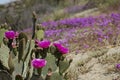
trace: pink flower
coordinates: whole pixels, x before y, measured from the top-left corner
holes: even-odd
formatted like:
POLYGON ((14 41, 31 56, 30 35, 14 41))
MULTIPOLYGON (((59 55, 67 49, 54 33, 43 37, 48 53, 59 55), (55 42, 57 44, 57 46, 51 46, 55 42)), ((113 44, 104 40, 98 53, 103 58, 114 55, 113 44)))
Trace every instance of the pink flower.
POLYGON ((12 42, 12 47, 15 48, 17 47, 15 42, 12 42))
POLYGON ((84 48, 89 48, 89 45, 85 44, 84 43, 84 48))
POLYGON ((6 31, 5 33, 5 37, 8 39, 14 39, 15 37, 15 32, 11 30, 12 31, 6 31))
POLYGON ((58 47, 63 46, 59 43, 53 43, 54 46, 58 48, 58 47))
POLYGON ((66 54, 70 51, 68 50, 70 49, 66 48, 59 43, 53 43, 53 45, 57 48, 59 52, 63 54, 66 54))
POLYGON ((19 34, 18 32, 15 32, 15 37, 18 38, 19 34))
POLYGON ((33 59, 31 63, 34 68, 41 68, 45 66, 46 66, 47 61, 44 59, 33 59))
POLYGON ((45 40, 38 42, 38 46, 42 48, 48 48, 50 45, 50 41, 48 40, 45 40))
POLYGON ((69 51, 69 49, 64 47, 65 46, 60 46, 62 47, 58 47, 58 50, 63 54, 67 54, 69 51))

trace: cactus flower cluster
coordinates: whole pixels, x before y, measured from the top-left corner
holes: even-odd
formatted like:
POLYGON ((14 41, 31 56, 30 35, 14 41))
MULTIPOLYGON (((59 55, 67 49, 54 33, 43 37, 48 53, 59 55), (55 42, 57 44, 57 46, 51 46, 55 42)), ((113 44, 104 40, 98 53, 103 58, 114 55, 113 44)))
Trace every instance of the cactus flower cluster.
MULTIPOLYGON (((52 80, 53 75, 48 75, 49 73, 56 72, 57 68, 58 67, 60 71, 59 70, 59 74, 58 73, 54 73, 59 75, 56 75, 59 76, 61 80, 63 79, 62 75, 67 69, 70 65, 70 61, 66 61, 65 58, 64 56, 63 58, 63 54, 67 54, 69 51, 69 49, 65 47, 61 44, 60 43, 52 42, 48 40, 39 40, 35 39, 33 42, 33 43, 31 43, 32 39, 30 42, 27 49, 28 49, 27 53, 26 54, 23 52, 25 52, 24 49, 25 51, 25 46, 27 46, 28 40, 25 39, 27 39, 25 34, 23 33, 19 33, 12 30, 8 31, 6 31, 4 35, 8 40, 7 45, 10 50, 9 52, 10 54, 14 53, 16 57, 18 57, 18 60, 15 60, 19 62, 15 63, 14 64, 16 65, 11 68, 17 68, 16 66, 20 64, 21 60, 25 65, 25 63, 30 61, 31 65, 31 67, 28 66, 30 65, 26 65, 30 70, 32 66, 33 67, 33 71, 30 73, 33 74, 38 75, 42 77, 43 78, 40 78, 44 80, 44 79, 45 75, 47 80, 52 80), (30 51, 29 47, 34 43, 34 46, 33 46, 30 51), (67 66, 61 66, 63 63, 67 64, 67 66), (28 56, 28 55, 32 58, 27 58, 28 56), (24 53, 25 54, 25 56, 23 58, 24 53), (49 77, 52 77, 48 79, 47 78, 49 77), (62 67, 64 68, 62 69, 61 67, 62 67), (34 57, 32 56, 35 55, 34 57), (51 57, 50 59, 48 58, 51 57), (16 55, 18 54, 18 56, 16 55), (35 68, 36 70, 34 70, 35 68), (37 72, 35 71, 37 70, 37 72), (42 74, 43 76, 41 76, 42 74), (57 54, 58 53, 60 54, 57 54)), ((34 75, 28 77, 32 79, 30 80, 33 80, 34 75)), ((24 79, 24 77, 22 77, 22 74, 20 75, 19 76, 24 79)), ((24 69, 21 65, 21 67, 24 72, 24 69)), ((8 62, 12 62, 11 60, 8 62)), ((28 74, 22 73, 26 75, 28 74)), ((15 71, 10 72, 12 73, 15 71)), ((24 64, 23 66, 25 67, 24 64)), ((15 75, 17 76, 17 74, 15 75)), ((13 76, 15 76, 14 74, 13 76)), ((54 77, 56 77, 55 75, 54 77)), ((18 77, 16 77, 18 78, 20 77, 18 77)), ((17 80, 16 78, 15 80, 17 80)))
MULTIPOLYGON (((42 39, 44 38, 44 31, 42 28, 36 30, 36 18, 34 13, 33 20, 34 18, 33 23, 34 24, 33 27, 33 32, 32 37, 29 41, 27 35, 23 32, 21 32, 19 33, 13 30, 8 30, 8 29, 3 31, 3 38, 2 47, 0 47, 0 56, 3 55, 4 52, 6 57, 6 54, 8 57, 8 59, 5 58, 3 61, 3 64, 5 60, 5 65, 4 65, 1 63, 0 64, 1 66, 6 68, 3 69, 6 69, 8 75, 9 74, 11 77, 12 78, 7 80, 40 80, 64 80, 64 75, 65 71, 69 68, 71 61, 66 59, 66 55, 62 56, 64 55, 62 54, 67 54, 69 51, 70 50, 62 45, 63 44, 52 42, 49 40, 42 39), (7 65, 7 69, 6 66, 6 64, 7 65), (50 74, 52 75, 49 75, 50 74)), ((1 58, 0 60, 1 61, 1 58)))

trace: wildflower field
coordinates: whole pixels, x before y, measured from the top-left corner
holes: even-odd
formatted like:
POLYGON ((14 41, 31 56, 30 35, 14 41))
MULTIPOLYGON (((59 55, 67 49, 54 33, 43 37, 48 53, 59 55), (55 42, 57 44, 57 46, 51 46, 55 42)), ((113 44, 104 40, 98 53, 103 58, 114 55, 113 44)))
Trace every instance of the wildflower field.
POLYGON ((119 41, 120 35, 119 37, 120 31, 120 14, 118 13, 110 13, 112 14, 105 15, 93 16, 78 18, 74 18, 66 19, 55 21, 43 22, 42 25, 45 29, 45 37, 46 39, 50 39, 54 41, 57 41, 63 44, 67 47, 69 47, 71 51, 80 50, 80 51, 86 49, 84 50, 89 49, 89 50, 94 49, 98 47, 103 47, 111 45, 113 46, 117 46, 119 45, 119 41))

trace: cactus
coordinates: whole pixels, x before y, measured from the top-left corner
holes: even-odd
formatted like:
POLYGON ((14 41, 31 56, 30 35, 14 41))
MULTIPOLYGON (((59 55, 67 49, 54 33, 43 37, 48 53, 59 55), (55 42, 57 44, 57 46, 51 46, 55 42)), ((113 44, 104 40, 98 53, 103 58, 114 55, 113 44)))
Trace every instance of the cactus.
POLYGON ((63 80, 63 76, 61 76, 58 72, 54 72, 53 74, 52 72, 52 75, 50 79, 51 80, 63 80))
POLYGON ((44 36, 44 29, 41 28, 43 27, 39 24, 37 24, 37 26, 35 27, 37 27, 36 31, 35 36, 37 40, 43 40, 44 36))
POLYGON ((23 59, 24 64, 24 68, 23 73, 22 75, 26 77, 29 72, 30 74, 28 76, 28 80, 30 79, 31 76, 32 78, 33 68, 30 64, 29 65, 31 58, 31 54, 33 49, 35 45, 33 40, 29 40, 31 41, 28 41, 29 45, 26 51, 26 54, 23 59))
POLYGON ((9 48, 3 44, 0 49, 0 59, 3 65, 8 69, 9 69, 8 64, 9 51, 9 48))
POLYGON ((32 15, 33 15, 32 21, 33 19, 33 28, 32 39, 36 38, 35 37, 36 28, 36 24, 37 16, 35 12, 34 11, 32 15))
POLYGON ((20 59, 21 61, 24 53, 25 45, 25 39, 24 38, 19 41, 18 53, 19 51, 18 56, 18 62, 20 62, 20 59))
POLYGON ((52 70, 52 71, 56 71, 57 67, 56 63, 55 62, 56 59, 53 54, 52 56, 51 53, 48 53, 46 58, 45 58, 47 61, 47 65, 42 69, 42 73, 44 77, 47 73, 49 68, 53 69, 52 70))
POLYGON ((59 64, 59 72, 61 75, 69 68, 70 64, 70 62, 66 60, 62 61, 60 61, 59 64))
POLYGON ((10 70, 10 74, 12 74, 14 70, 14 66, 12 57, 12 53, 10 51, 8 61, 8 65, 10 70))
POLYGON ((3 70, 0 70, 0 80, 12 80, 12 78, 7 71, 3 70))
POLYGON ((28 39, 27 35, 23 32, 19 33, 18 40, 19 38, 19 41, 24 38, 25 40, 25 44, 27 44, 28 39))
MULTIPOLYGON (((40 40, 41 43, 44 37, 44 31, 39 24, 39 29, 38 27, 36 31, 36 15, 37 14, 33 13, 33 28, 32 40, 28 40, 27 36, 25 33, 21 32, 18 37, 15 37, 13 33, 12 38, 11 40, 11 35, 7 34, 8 38, 5 37, 3 41, 4 34, 4 32, 8 30, 3 29, 5 28, 0 29, 1 33, 0 34, 0 44, 3 42, 6 44, 2 44, 0 48, 0 76, 3 75, 4 79, 7 80, 64 80, 64 75, 65 71, 69 68, 70 64, 70 61, 67 61, 63 55, 63 53, 59 50, 54 46, 52 45, 51 47, 50 41, 43 41, 43 43, 39 46, 38 44, 40 40), (34 58, 35 59, 37 58, 38 60, 38 58, 42 60, 45 59, 45 64, 41 67, 36 68, 35 66, 31 65, 31 64, 34 58), (38 43, 35 43, 35 42, 33 39, 36 38, 38 41, 38 43), (7 74, 7 77, 5 79, 5 75, 6 74, 7 74), (13 44, 13 43, 15 43, 15 48, 13 44)), ((63 47, 60 47, 65 49, 62 50, 68 50, 63 47)), ((14 34, 14 31, 13 32, 14 34)))
POLYGON ((44 36, 44 31, 42 30, 37 30, 36 33, 36 39, 39 40, 43 40, 44 36))
POLYGON ((1 45, 3 40, 4 34, 4 32, 7 30, 3 29, 0 29, 0 47, 1 45))

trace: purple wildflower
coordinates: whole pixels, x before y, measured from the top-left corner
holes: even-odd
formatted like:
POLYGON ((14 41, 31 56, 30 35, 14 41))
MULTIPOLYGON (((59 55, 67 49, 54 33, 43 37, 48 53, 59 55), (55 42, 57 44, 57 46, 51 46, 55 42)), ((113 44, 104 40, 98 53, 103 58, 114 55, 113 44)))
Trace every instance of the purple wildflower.
POLYGON ((44 59, 33 59, 31 63, 34 68, 41 68, 45 66, 46 66, 47 61, 44 59))
POLYGON ((89 45, 85 44, 84 43, 84 48, 89 48, 89 45))
POLYGON ((120 64, 117 64, 116 67, 118 69, 120 69, 120 64))
POLYGON ((98 38, 99 43, 100 42, 103 42, 103 39, 102 38, 98 38))

